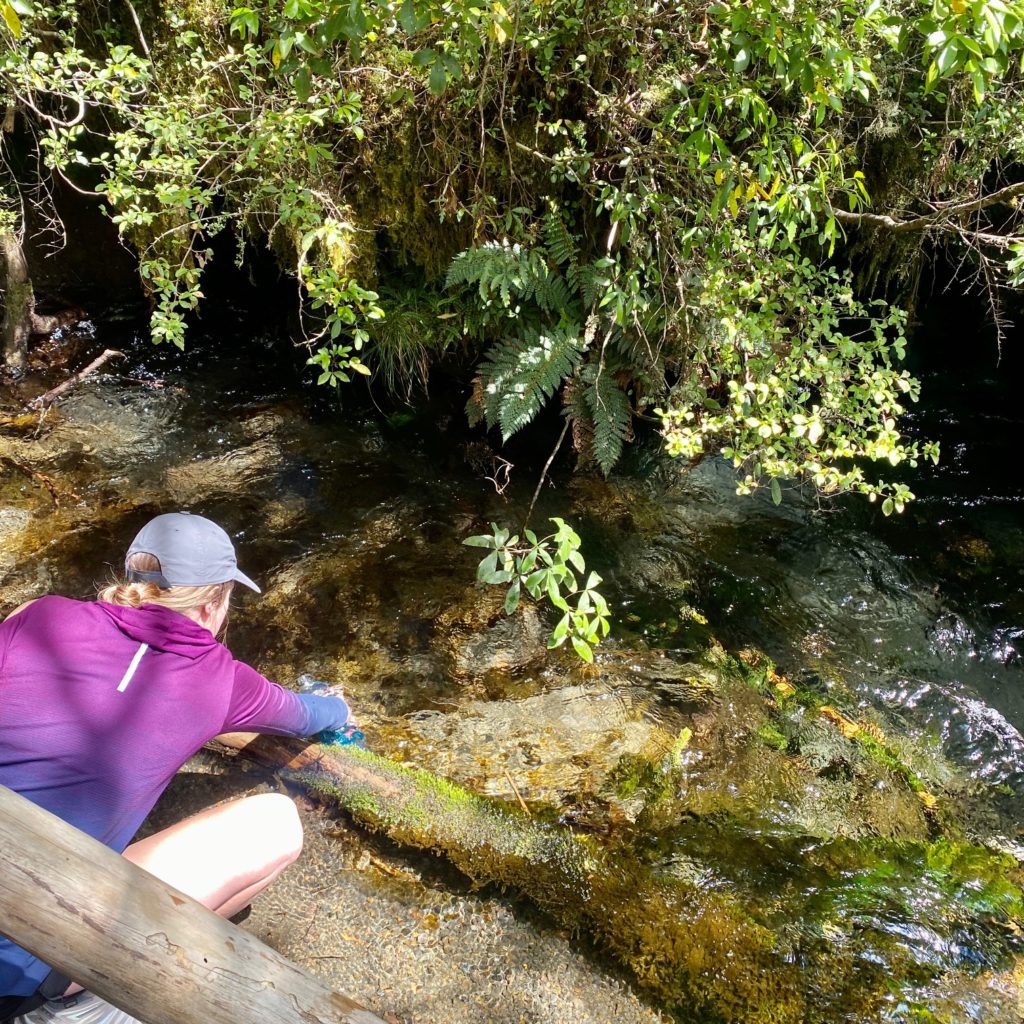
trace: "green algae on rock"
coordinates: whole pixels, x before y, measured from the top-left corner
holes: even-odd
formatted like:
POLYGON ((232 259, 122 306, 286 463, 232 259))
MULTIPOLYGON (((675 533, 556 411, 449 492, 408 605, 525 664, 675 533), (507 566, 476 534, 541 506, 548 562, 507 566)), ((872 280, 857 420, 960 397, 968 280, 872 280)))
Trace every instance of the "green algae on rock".
POLYGON ((805 1007, 796 970, 778 955, 774 933, 756 923, 730 898, 691 884, 657 877, 625 848, 605 848, 590 836, 504 808, 422 770, 404 767, 370 752, 342 748, 324 753, 318 766, 287 772, 287 776, 348 810, 360 823, 383 831, 397 842, 442 853, 477 884, 497 883, 532 901, 567 926, 586 932, 633 973, 642 986, 670 1005, 684 1007, 708 1020, 745 1020, 762 1024, 802 1021, 805 1007), (361 771, 345 771, 345 764, 355 764, 361 771))

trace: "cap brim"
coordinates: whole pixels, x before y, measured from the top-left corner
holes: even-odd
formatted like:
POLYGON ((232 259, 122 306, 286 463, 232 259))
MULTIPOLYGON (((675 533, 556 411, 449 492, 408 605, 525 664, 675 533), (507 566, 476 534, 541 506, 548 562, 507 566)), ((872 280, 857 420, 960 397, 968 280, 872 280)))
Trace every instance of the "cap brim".
POLYGON ((261 588, 246 575, 236 568, 233 578, 235 581, 241 583, 259 594, 262 593, 261 588))

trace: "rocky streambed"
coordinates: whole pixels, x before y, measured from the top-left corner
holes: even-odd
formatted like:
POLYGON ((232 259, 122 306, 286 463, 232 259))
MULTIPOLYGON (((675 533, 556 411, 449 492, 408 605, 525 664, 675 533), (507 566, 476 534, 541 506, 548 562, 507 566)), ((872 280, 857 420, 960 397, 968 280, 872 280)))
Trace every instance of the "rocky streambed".
MULTIPOLYGON (((10 398, 0 438, 0 608, 49 591, 87 597, 110 572, 135 529, 154 512, 188 507, 221 521, 237 539, 245 568, 266 588, 263 597, 240 596, 227 639, 235 653, 289 686, 302 672, 344 683, 374 749, 399 771, 412 765, 452 784, 437 805, 445 814, 489 800, 516 842, 491 844, 504 852, 438 858, 439 834, 414 803, 390 815, 366 802, 307 797, 309 780, 272 781, 234 760, 205 756, 188 765, 148 826, 253 785, 289 785, 302 804, 309 838, 304 859, 258 902, 246 926, 367 1006, 405 1021, 689 1020, 1014 1021, 1021 1016, 1021 799, 1010 774, 977 770, 908 716, 871 697, 843 652, 849 621, 816 614, 783 576, 753 583, 736 565, 738 543, 749 543, 762 564, 784 564, 779 551, 807 536, 800 507, 768 515, 729 504, 714 466, 685 478, 641 465, 615 482, 581 477, 566 490, 545 492, 537 514, 570 516, 584 535, 589 562, 605 575, 616 626, 592 667, 546 645, 549 611, 528 605, 507 618, 498 593, 473 582, 474 561, 460 541, 492 520, 515 522, 518 494, 498 496, 433 422, 393 425, 313 414, 299 394, 173 364, 155 376, 141 349, 113 374, 90 377, 41 418, 10 398), (527 848, 575 849, 591 859, 532 868, 527 848), (786 644, 738 626, 757 601, 786 644)), ((895 633, 945 613, 934 594, 896 600, 872 567, 857 586, 868 605, 884 593, 895 633)), ((831 548, 832 565, 861 564, 831 548)))

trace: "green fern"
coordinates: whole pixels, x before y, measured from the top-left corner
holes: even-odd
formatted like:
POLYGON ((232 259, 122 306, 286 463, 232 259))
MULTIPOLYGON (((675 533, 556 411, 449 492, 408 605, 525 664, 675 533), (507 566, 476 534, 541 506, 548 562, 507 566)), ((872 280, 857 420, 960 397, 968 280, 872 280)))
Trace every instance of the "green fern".
POLYGON ((582 301, 582 308, 589 310, 595 308, 600 298, 608 287, 608 280, 603 271, 592 263, 579 266, 577 270, 578 287, 582 301))
POLYGON ((512 310, 515 305, 532 301, 543 311, 561 313, 574 310, 573 297, 564 278, 549 267, 543 252, 507 242, 487 242, 480 246, 465 250, 454 257, 446 276, 445 287, 449 288, 459 285, 475 285, 482 303, 489 304, 497 298, 506 310, 512 310))
MULTIPOLYGON (((522 338, 504 340, 493 346, 484 359, 470 405, 481 409, 488 426, 499 425, 504 441, 532 421, 545 403, 557 390, 579 363, 584 347, 578 331, 564 326, 542 331, 528 329, 522 338)), ((466 406, 471 417, 475 409, 466 406)))
MULTIPOLYGON (((563 396, 573 433, 573 443, 582 460, 595 462, 604 474, 610 473, 631 433, 631 404, 608 367, 599 374, 594 366, 580 367, 583 353, 591 347, 601 317, 594 311, 608 282, 599 263, 580 264, 576 241, 558 209, 551 207, 542 222, 543 244, 533 249, 506 242, 489 242, 458 254, 449 267, 445 287, 470 287, 467 305, 474 305, 474 293, 494 324, 494 310, 507 327, 509 317, 515 316, 518 337, 495 343, 481 365, 465 409, 471 425, 499 426, 505 440, 532 421, 567 378, 571 378, 563 396)), ((601 352, 606 351, 614 333, 610 328, 601 352)))
POLYGON ((583 377, 586 384, 584 398, 593 423, 593 455, 603 474, 607 476, 621 456, 623 445, 631 436, 632 409, 628 398, 606 366, 599 374, 594 366, 586 366, 583 377))
POLYGON ((557 264, 565 268, 565 279, 574 293, 580 291, 580 271, 576 241, 569 231, 561 214, 556 208, 552 207, 544 216, 542 226, 547 251, 557 264))
POLYGON ((586 467, 594 461, 593 438, 594 433, 592 419, 585 397, 586 387, 582 381, 580 371, 567 381, 562 393, 563 414, 568 420, 571 427, 573 448, 576 452, 579 467, 586 467))

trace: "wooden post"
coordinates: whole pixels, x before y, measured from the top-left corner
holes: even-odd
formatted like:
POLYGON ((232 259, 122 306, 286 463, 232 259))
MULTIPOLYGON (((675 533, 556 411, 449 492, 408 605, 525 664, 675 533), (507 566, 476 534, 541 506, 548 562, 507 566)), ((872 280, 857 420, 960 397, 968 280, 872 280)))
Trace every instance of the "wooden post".
POLYGON ((350 999, 331 990, 266 945, 70 825, 7 788, 0 785, 0 932, 104 999, 149 1024, 384 1024, 379 1018, 350 999))

